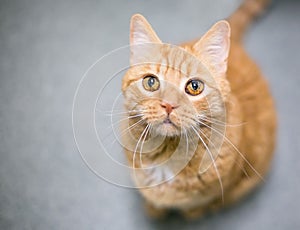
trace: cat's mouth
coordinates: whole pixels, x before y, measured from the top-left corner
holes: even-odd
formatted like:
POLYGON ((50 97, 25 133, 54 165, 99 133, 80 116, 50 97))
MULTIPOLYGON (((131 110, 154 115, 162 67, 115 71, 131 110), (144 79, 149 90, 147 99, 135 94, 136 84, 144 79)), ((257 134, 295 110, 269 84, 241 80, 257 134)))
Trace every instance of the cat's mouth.
POLYGON ((170 119, 171 118, 166 118, 163 122, 163 124, 168 124, 176 126, 170 119))
POLYGON ((180 131, 180 129, 168 116, 167 118, 163 120, 161 124, 158 126, 157 131, 159 131, 160 134, 164 136, 172 136, 179 135, 180 131))

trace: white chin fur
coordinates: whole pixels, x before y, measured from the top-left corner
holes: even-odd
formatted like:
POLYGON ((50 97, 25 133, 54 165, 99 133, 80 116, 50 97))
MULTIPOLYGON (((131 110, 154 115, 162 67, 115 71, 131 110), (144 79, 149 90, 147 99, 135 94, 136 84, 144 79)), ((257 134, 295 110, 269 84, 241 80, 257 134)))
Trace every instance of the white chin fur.
POLYGON ((157 134, 158 134, 162 136, 167 136, 171 137, 176 136, 180 136, 181 133, 179 129, 172 124, 161 124, 159 125, 155 128, 156 135, 157 134))

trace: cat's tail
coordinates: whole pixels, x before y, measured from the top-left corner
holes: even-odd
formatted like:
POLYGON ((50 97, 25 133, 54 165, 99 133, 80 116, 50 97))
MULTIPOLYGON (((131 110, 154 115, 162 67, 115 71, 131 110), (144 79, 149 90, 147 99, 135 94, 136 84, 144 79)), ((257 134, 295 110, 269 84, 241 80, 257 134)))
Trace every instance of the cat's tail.
POLYGON ((272 0, 244 0, 243 2, 237 10, 227 19, 231 26, 232 33, 231 35, 232 39, 239 41, 242 40, 244 34, 246 30, 253 20, 260 16, 270 4, 272 0))

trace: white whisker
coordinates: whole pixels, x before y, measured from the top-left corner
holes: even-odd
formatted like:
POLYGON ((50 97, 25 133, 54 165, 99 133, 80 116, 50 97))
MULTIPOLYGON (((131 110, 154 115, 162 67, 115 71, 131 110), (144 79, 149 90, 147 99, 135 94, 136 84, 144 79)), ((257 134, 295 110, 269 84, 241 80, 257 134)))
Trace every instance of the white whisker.
POLYGON ((237 148, 225 135, 226 134, 224 134, 217 130, 200 121, 197 122, 200 123, 200 124, 205 126, 211 129, 223 137, 234 149, 235 150, 236 150, 249 166, 257 175, 263 182, 264 180, 264 179, 260 174, 251 164, 246 158, 237 148))
POLYGON ((148 127, 150 125, 148 124, 144 129, 139 138, 135 147, 135 149, 133 153, 132 167, 133 169, 134 174, 136 177, 135 170, 135 159, 137 150, 139 146, 139 144, 148 127))
POLYGON ((127 119, 131 119, 141 117, 145 115, 143 114, 138 114, 136 115, 128 116, 124 118, 120 119, 117 121, 113 123, 112 122, 110 126, 112 127, 123 121, 127 119))
MULTIPOLYGON (((249 176, 248 174, 243 167, 238 163, 240 162, 236 162, 238 161, 234 159, 235 162, 244 173, 248 178, 249 176)), ((200 130, 199 130, 205 137, 213 146, 217 151, 217 148, 215 144, 203 133, 205 132, 203 132, 200 130)))
MULTIPOLYGON (((146 122, 142 119, 140 119, 140 120, 131 125, 125 129, 121 131, 120 136, 121 137, 126 133, 128 132, 138 125, 144 123, 142 122, 146 122)), ((105 139, 106 139, 112 134, 115 134, 113 130, 111 133, 111 134, 110 134, 105 137, 104 137, 103 141, 105 141, 105 139)), ((112 145, 119 139, 116 138, 109 144, 112 145)))
POLYGON ((199 134, 196 129, 192 126, 191 127, 195 132, 196 134, 199 138, 205 147, 210 157, 216 173, 220 184, 221 192, 222 196, 222 200, 224 203, 224 193, 223 186, 220 174, 215 161, 214 160, 213 156, 210 150, 206 144, 203 139, 199 134))
POLYGON ((142 152, 144 143, 148 134, 149 134, 149 130, 151 129, 151 124, 148 124, 146 128, 147 128, 147 130, 142 141, 142 143, 140 149, 140 162, 141 168, 143 168, 142 157, 142 152))
POLYGON ((185 128, 183 128, 186 140, 186 146, 187 144, 186 149, 186 151, 185 156, 187 160, 189 148, 189 139, 187 135, 187 132, 185 128))
POLYGON ((228 124, 225 122, 223 122, 217 119, 203 115, 202 115, 198 117, 200 119, 207 122, 217 125, 221 125, 233 127, 241 126, 247 123, 245 122, 244 122, 237 124, 228 124))

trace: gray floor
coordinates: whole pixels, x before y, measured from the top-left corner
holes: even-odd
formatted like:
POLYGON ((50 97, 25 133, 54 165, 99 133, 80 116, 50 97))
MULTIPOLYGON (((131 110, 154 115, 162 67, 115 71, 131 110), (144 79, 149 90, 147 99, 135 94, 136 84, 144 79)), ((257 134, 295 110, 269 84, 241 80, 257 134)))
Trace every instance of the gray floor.
POLYGON ((300 98, 300 44, 300 1, 277 1, 271 11, 249 31, 246 41, 247 48, 260 65, 268 79, 277 103, 279 118, 279 131, 277 149, 272 172, 265 185, 240 205, 220 213, 192 223, 187 223, 175 216, 161 222, 152 221, 143 215, 141 199, 136 191, 115 186, 100 179, 91 172, 81 159, 73 138, 71 121, 72 101, 78 83, 87 68, 96 60, 109 51, 128 43, 128 29, 130 16, 137 11, 146 15, 164 41, 176 43, 199 36, 216 20, 226 17, 238 4, 240 0, 197 1, 193 0, 140 1, 136 0, 126 1, 48 1, 34 0, 22 1, 8 0, 0 2, 0 171, 0 229, 183 229, 279 229, 300 229, 300 204, 299 200, 300 188, 299 178, 300 172, 300 112, 298 102, 300 98))

